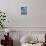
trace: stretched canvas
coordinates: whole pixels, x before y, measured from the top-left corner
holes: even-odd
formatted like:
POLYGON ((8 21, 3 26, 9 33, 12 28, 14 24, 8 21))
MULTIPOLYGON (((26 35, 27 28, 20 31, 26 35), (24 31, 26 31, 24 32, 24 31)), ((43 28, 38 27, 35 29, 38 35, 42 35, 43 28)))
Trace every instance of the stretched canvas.
POLYGON ((21 15, 27 15, 27 7, 21 7, 21 15))

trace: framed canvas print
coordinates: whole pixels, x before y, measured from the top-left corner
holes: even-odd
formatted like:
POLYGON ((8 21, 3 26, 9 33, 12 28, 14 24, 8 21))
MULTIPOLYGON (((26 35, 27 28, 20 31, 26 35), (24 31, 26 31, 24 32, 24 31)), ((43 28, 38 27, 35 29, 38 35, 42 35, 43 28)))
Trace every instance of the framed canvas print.
POLYGON ((21 7, 21 15, 27 15, 27 8, 28 7, 25 6, 21 7))

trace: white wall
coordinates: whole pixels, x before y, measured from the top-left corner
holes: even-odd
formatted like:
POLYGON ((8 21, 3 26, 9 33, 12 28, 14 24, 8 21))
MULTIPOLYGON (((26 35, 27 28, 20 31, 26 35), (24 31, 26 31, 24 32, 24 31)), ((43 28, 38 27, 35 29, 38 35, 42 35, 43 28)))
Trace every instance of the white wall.
POLYGON ((46 4, 45 6, 46 2, 45 4, 46 0, 33 0, 32 5, 32 11, 33 9, 32 16, 32 26, 38 26, 43 27, 41 26, 45 27, 44 26, 46 27, 46 4))
MULTIPOLYGON (((28 33, 29 31, 29 35, 31 31, 42 31, 46 31, 46 0, 0 0, 0 9, 5 12, 6 12, 7 17, 8 21, 6 24, 7 27, 14 27, 10 30, 14 31, 12 30, 16 31, 20 31, 20 36, 28 33), (20 12, 20 7, 24 5, 26 5, 28 8, 28 12, 27 16, 21 16, 21 12, 20 14, 21 10, 20 12), (21 27, 19 28, 13 28, 15 27, 21 27), (32 12, 31 10, 32 7, 32 12), (23 29, 23 27, 24 27, 24 28, 23 29), (26 27, 26 28, 25 29, 25 27, 26 27), (31 28, 30 29, 30 27, 31 27, 31 28), (45 28, 44 29, 44 27, 45 27, 45 28), (23 33, 23 31, 24 31, 24 32, 23 33)), ((16 35, 18 39, 18 35, 16 33, 16 35)), ((37 33, 38 32, 36 32, 36 33, 37 33)), ((45 32, 45 33, 46 33, 46 32, 45 32)))
POLYGON ((45 3, 46 5, 46 0, 16 0, 18 1, 14 0, 0 0, 0 9, 3 11, 5 11, 8 19, 8 21, 6 25, 8 27, 46 27, 46 7, 45 3), (25 4, 28 8, 28 12, 27 16, 25 15, 26 16, 21 16, 21 15, 20 11, 21 13, 20 7, 24 5, 25 7, 25 4), (31 9, 32 7, 32 11, 31 13, 31 9))

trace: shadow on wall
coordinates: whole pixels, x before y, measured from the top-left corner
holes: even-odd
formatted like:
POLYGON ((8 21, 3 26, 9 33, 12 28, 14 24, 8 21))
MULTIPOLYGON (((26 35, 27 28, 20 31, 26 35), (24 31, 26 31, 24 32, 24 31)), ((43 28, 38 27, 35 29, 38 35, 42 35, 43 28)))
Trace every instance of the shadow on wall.
POLYGON ((14 40, 13 41, 13 46, 21 46, 21 45, 20 41, 14 40))

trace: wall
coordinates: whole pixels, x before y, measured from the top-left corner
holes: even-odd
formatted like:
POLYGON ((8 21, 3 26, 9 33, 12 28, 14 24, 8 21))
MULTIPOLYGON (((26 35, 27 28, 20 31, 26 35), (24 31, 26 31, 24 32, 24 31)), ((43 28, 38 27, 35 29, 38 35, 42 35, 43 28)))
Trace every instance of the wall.
POLYGON ((46 0, 42 1, 44 0, 23 0, 25 1, 21 0, 16 0, 18 1, 14 0, 0 0, 0 8, 1 10, 6 12, 7 17, 8 21, 6 25, 8 27, 46 27, 46 6, 45 3, 46 5, 46 0), (28 12, 27 16, 21 16, 21 12, 20 14, 21 10, 20 12, 20 7, 24 5, 25 7, 25 4, 28 8, 28 12), (31 13, 31 9, 32 7, 32 11, 31 13))
MULTIPOLYGON (((9 28, 8 29, 12 27, 14 27, 12 29, 16 31, 22 31, 19 33, 22 33, 22 35, 25 34, 26 32, 26 34, 31 31, 42 31, 46 31, 46 7, 45 3, 46 5, 46 0, 42 1, 44 0, 23 0, 25 1, 21 0, 16 0, 18 1, 14 0, 0 0, 0 9, 5 12, 6 12, 8 22, 7 22, 5 26, 9 28), (28 7, 28 15, 26 16, 21 16, 20 11, 21 13, 20 8, 20 7, 24 5, 27 5, 28 7), (32 8, 32 13, 31 10, 31 6, 32 8), (24 33, 23 32, 23 31, 27 31, 24 33)), ((46 33, 46 32, 45 32, 45 33, 46 33)))

